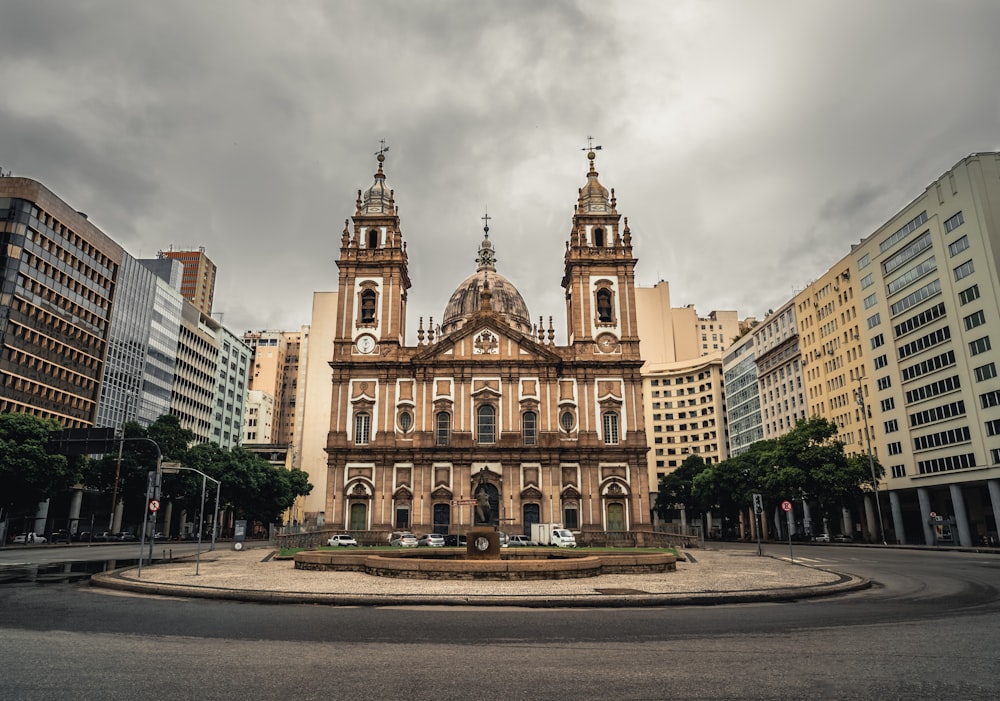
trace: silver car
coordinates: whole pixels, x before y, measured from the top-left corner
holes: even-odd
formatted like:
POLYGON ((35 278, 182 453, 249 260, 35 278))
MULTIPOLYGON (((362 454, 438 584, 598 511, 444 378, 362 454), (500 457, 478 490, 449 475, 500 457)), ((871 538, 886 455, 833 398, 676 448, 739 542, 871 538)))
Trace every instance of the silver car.
POLYGON ((420 537, 418 541, 418 546, 437 547, 444 547, 445 543, 444 536, 436 533, 430 533, 420 537))
POLYGON ((417 547, 418 543, 417 538, 411 533, 394 533, 389 544, 394 547, 417 547))

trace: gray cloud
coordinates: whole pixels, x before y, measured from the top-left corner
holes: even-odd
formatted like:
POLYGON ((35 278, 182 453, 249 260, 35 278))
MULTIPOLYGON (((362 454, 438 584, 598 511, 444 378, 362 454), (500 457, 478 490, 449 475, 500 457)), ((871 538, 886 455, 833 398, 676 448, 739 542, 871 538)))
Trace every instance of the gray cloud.
POLYGON ((411 328, 419 315, 440 317, 452 289, 472 271, 486 206, 501 271, 519 287, 534 317, 553 315, 563 325, 562 256, 577 190, 584 182, 586 137, 593 134, 604 147, 596 165, 634 231, 640 284, 668 279, 676 302, 761 316, 821 273, 965 154, 999 148, 1000 97, 991 87, 1000 65, 993 35, 1000 17, 997 3, 894 0, 876 3, 711 0, 703 2, 367 2, 48 2, 6 2, 0 24, 0 165, 43 182, 137 256, 148 256, 167 246, 203 246, 220 268, 215 306, 231 329, 295 328, 308 321, 312 291, 334 289, 340 233, 358 191, 370 185, 379 138, 391 145, 386 169, 400 209, 411 262, 411 328))

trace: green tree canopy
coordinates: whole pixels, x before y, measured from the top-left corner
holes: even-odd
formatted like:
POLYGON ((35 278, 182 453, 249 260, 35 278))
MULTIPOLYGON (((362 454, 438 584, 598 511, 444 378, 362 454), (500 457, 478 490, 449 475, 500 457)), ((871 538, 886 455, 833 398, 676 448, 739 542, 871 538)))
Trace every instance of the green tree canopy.
POLYGON ((21 413, 0 413, 0 508, 14 515, 33 514, 39 503, 53 494, 70 488, 80 480, 79 460, 70 460, 66 456, 47 453, 47 444, 51 434, 62 429, 58 422, 21 413))

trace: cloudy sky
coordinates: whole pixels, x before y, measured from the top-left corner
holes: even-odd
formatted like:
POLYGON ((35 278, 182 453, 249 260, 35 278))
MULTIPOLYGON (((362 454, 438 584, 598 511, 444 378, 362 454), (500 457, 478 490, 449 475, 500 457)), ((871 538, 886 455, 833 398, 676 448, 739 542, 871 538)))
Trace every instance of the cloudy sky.
POLYGON ((410 330, 419 316, 439 318, 452 291, 472 271, 487 206, 500 271, 520 289, 534 318, 554 316, 563 339, 562 257, 578 189, 585 183, 587 136, 603 147, 596 166, 632 229, 640 285, 669 280, 674 304, 761 316, 823 272, 961 158, 973 152, 1000 149, 1000 3, 990 0, 771 1, 713 0, 630 2, 284 1, 268 0, 137 2, 4 0, 0 6, 0 168, 39 180, 138 257, 153 257, 159 249, 203 247, 219 268, 215 307, 231 330, 296 329, 309 321, 312 292, 336 289, 340 234, 358 192, 371 184, 381 138, 390 146, 385 172, 395 192, 410 260, 410 330))

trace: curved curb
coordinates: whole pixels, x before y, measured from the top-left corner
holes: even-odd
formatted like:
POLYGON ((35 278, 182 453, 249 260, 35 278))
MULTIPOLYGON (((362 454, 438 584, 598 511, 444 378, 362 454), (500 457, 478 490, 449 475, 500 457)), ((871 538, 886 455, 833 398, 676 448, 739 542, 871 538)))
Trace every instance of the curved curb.
POLYGON ((124 572, 133 568, 122 569, 93 575, 90 581, 93 586, 142 594, 190 598, 199 598, 257 603, 317 604, 333 606, 369 607, 386 606, 465 606, 543 608, 641 608, 671 606, 705 606, 739 603, 784 602, 835 595, 871 588, 870 579, 828 570, 822 570, 838 576, 838 580, 824 585, 736 591, 688 592, 664 594, 605 595, 600 593, 562 596, 526 595, 522 597, 506 595, 369 595, 236 589, 147 582, 124 576, 124 572))

